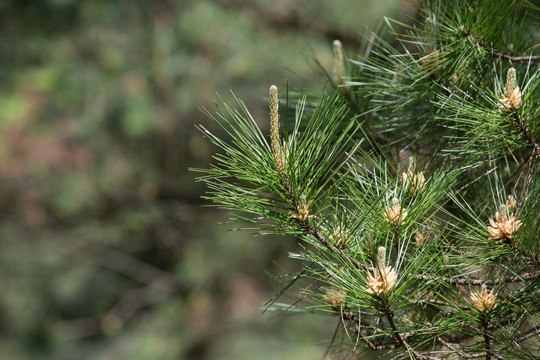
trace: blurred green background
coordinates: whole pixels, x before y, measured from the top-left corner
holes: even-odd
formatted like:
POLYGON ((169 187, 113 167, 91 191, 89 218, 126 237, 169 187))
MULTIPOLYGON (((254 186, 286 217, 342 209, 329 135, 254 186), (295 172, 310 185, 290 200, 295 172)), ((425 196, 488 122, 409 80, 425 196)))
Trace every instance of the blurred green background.
POLYGON ((228 214, 209 207, 201 198, 205 190, 188 167, 207 168, 214 150, 195 128, 195 123, 217 131, 200 110, 203 106, 211 110, 218 93, 231 100, 230 88, 243 100, 263 127, 267 122, 267 92, 269 85, 309 86, 322 79, 314 72, 310 57, 316 58, 328 71, 332 71, 332 39, 341 38, 350 52, 358 48, 366 29, 380 24, 383 15, 393 16, 403 8, 394 0, 345 1, 293 0, 274 1, 250 0, 146 1, 0 0, 0 359, 316 359, 322 357, 336 325, 335 319, 261 313, 261 307, 279 288, 278 281, 270 279, 266 272, 280 274, 299 269, 299 264, 288 262, 286 253, 296 247, 293 240, 268 236, 255 238, 248 232, 231 232, 232 225, 220 225, 228 214))

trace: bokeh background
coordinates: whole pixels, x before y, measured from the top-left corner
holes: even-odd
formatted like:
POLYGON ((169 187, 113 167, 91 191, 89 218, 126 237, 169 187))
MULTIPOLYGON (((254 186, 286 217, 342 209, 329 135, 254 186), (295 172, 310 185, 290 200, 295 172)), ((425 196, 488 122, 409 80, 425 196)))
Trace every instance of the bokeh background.
POLYGON ((121 1, 99 0, 0 0, 0 359, 128 359, 132 360, 181 359, 321 359, 336 326, 335 319, 262 313, 261 308, 279 289, 280 275, 298 270, 300 266, 287 260, 287 252, 295 249, 294 240, 267 236, 254 238, 249 231, 231 232, 226 213, 210 207, 201 197, 206 189, 187 168, 207 168, 214 150, 195 128, 196 123, 218 131, 199 109, 205 107, 211 111, 218 94, 231 101, 230 89, 245 102, 262 126, 267 123, 267 91, 270 83, 283 87, 324 87, 324 79, 314 71, 313 58, 332 73, 332 39, 340 38, 351 53, 360 47, 363 34, 381 24, 383 15, 395 16, 404 10, 397 0, 283 0, 270 2, 261 0, 139 0, 121 1))

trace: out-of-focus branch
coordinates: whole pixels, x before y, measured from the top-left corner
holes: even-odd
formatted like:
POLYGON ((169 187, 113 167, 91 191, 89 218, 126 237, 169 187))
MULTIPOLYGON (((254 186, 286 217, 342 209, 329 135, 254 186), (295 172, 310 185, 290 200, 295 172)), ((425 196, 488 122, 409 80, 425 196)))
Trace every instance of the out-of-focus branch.
POLYGON ((332 29, 318 22, 313 22, 307 21, 299 17, 297 12, 292 9, 289 11, 277 11, 271 7, 263 7, 249 1, 227 0, 216 0, 227 8, 240 11, 256 19, 259 23, 263 22, 269 27, 281 30, 297 30, 313 34, 331 39, 339 39, 343 42, 353 46, 358 46, 360 42, 358 38, 347 33, 343 33, 335 29, 332 29))
POLYGON ((95 265, 112 270, 149 286, 157 290, 167 293, 173 293, 180 287, 173 274, 153 266, 123 252, 111 248, 86 245, 83 245, 82 251, 76 251, 76 256, 84 259, 95 265))
POLYGON ((182 291, 182 287, 171 273, 153 266, 123 252, 113 249, 92 244, 78 244, 63 250, 71 257, 87 262, 91 265, 109 269, 144 284, 144 286, 125 292, 118 300, 116 304, 109 309, 101 321, 94 317, 75 319, 58 323, 58 326, 69 330, 68 333, 76 339, 84 338, 97 335, 111 326, 120 327, 142 309, 152 305, 169 297, 173 294, 182 291))

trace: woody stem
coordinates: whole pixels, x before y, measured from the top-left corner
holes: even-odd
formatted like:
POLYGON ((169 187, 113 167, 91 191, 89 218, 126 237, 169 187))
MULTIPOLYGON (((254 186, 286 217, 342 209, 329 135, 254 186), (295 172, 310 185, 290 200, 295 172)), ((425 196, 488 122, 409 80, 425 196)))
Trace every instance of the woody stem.
POLYGON ((536 156, 540 156, 540 147, 537 143, 534 138, 530 133, 524 122, 520 117, 517 111, 513 111, 513 118, 515 126, 516 126, 520 133, 522 137, 527 143, 531 149, 532 149, 536 156))
POLYGON ((386 295, 382 296, 384 311, 386 317, 388 321, 393 334, 398 344, 406 349, 411 351, 411 354, 415 360, 421 360, 426 359, 426 357, 418 353, 409 346, 399 331, 393 319, 394 317, 394 313, 390 307, 386 295))

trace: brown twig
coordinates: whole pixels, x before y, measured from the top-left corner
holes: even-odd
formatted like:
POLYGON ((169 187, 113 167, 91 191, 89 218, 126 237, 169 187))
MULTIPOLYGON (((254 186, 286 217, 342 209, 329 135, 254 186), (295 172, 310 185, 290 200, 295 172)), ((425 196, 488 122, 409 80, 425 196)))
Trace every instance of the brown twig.
POLYGON ((503 53, 503 52, 492 49, 490 50, 487 44, 485 44, 479 41, 479 45, 490 51, 490 52, 494 57, 501 58, 515 62, 525 62, 540 60, 540 55, 520 56, 514 56, 503 53))
POLYGON ((406 344, 405 340, 404 340, 399 332, 393 319, 394 315, 393 311, 390 308, 387 304, 385 304, 384 311, 387 319, 391 328, 393 334, 396 340, 399 344, 405 348, 408 348, 408 344, 406 344))
POLYGON ((524 122, 520 117, 518 111, 513 111, 512 117, 514 125, 515 125, 520 133, 522 138, 526 141, 528 145, 532 150, 532 154, 527 161, 528 168, 528 176, 525 184, 524 191, 523 201, 525 200, 528 190, 533 179, 534 166, 536 161, 540 156, 540 147, 532 135, 529 131, 524 122))
POLYGON ((486 350, 486 360, 491 360, 492 346, 493 342, 493 338, 489 330, 489 319, 483 322, 483 330, 484 342, 486 350))
POLYGON ((393 319, 394 318, 394 314, 387 301, 386 297, 381 298, 383 301, 384 313, 388 321, 395 339, 399 345, 403 347, 409 351, 413 358, 419 360, 439 360, 439 358, 429 356, 425 355, 419 353, 411 347, 409 345, 406 341, 403 335, 399 331, 393 319))
POLYGON ((530 273, 524 274, 520 276, 511 276, 500 279, 487 280, 477 279, 472 279, 467 277, 451 278, 439 277, 422 274, 415 275, 416 279, 427 281, 436 281, 445 282, 449 284, 460 285, 474 285, 478 286, 485 285, 496 285, 504 283, 515 283, 520 282, 524 280, 529 280, 540 276, 540 272, 530 273))
MULTIPOLYGON (((515 62, 522 62, 526 63, 532 61, 540 60, 540 55, 520 56, 515 56, 507 54, 499 50, 495 49, 480 38, 478 34, 472 33, 468 30, 462 27, 460 30, 464 37, 472 37, 476 42, 480 46, 489 52, 492 56, 496 58, 500 58, 515 62)), ((532 49, 530 47, 527 51, 532 49)))
POLYGON ((469 358, 471 357, 466 354, 465 354, 457 349, 451 344, 445 341, 442 337, 439 336, 435 339, 439 342, 444 346, 451 350, 452 351, 459 354, 459 356, 465 359, 469 358))
POLYGON ((533 328, 529 330, 524 334, 520 337, 515 340, 519 343, 526 340, 536 335, 540 335, 540 327, 533 327, 533 328))
MULTIPOLYGON (((359 262, 352 258, 343 250, 335 246, 328 241, 324 235, 320 232, 316 226, 312 226, 308 219, 303 220, 301 219, 297 219, 298 224, 300 225, 302 229, 305 233, 313 236, 323 245, 328 249, 337 254, 338 254, 355 266, 357 268, 361 268, 367 270, 373 270, 373 268, 365 264, 359 262)), ((298 209, 299 204, 299 200, 294 191, 291 183, 286 171, 280 171, 284 184, 288 194, 287 194, 295 209, 298 209)))
MULTIPOLYGON (((419 300, 413 303, 419 304, 423 304, 424 303, 438 305, 445 306, 449 306, 449 304, 435 299, 422 299, 424 300, 419 300)), ((461 305, 457 304, 452 306, 456 306, 464 310, 468 310, 471 308, 465 305, 461 305)))
POLYGON ((530 133, 524 122, 520 117, 517 111, 513 111, 512 117, 513 115, 514 125, 516 126, 520 133, 523 139, 527 142, 528 146, 532 149, 536 156, 540 156, 540 147, 537 143, 534 138, 530 133))
MULTIPOLYGON (((394 349, 398 344, 380 344, 377 340, 373 341, 366 336, 362 333, 362 327, 367 328, 372 327, 368 324, 363 322, 357 321, 355 317, 350 313, 346 311, 342 308, 340 308, 340 317, 343 325, 346 327, 348 322, 354 324, 352 327, 352 331, 357 334, 359 338, 367 344, 369 348, 373 350, 394 349)), ((376 330, 380 329, 374 328, 376 330)))
MULTIPOLYGON (((533 327, 533 328, 529 330, 523 335, 515 340, 515 342, 508 344, 500 349, 498 351, 502 351, 515 346, 515 344, 516 343, 520 343, 536 335, 540 335, 540 328, 538 327, 533 327)), ((496 355, 497 359, 501 358, 496 355)))

